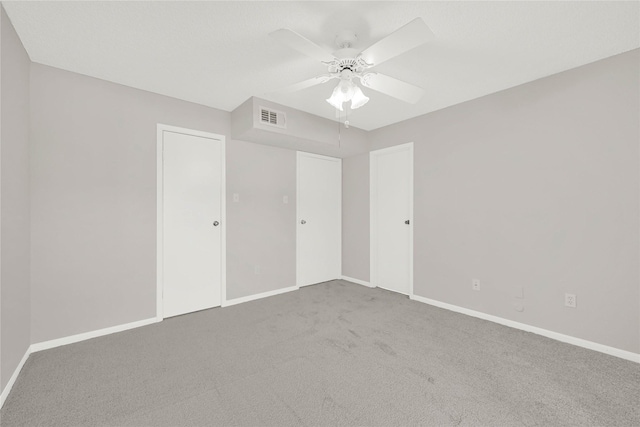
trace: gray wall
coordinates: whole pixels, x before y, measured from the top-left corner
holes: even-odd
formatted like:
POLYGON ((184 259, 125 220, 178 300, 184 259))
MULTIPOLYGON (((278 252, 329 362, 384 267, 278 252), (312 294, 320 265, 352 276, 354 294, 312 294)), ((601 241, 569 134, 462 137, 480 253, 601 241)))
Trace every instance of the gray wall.
POLYGON ((292 286, 296 286, 296 152, 288 150, 234 140, 227 147, 228 166, 227 172, 227 298, 232 299, 292 286), (233 201, 233 193, 238 193, 239 199, 238 203, 233 201), (283 203, 283 196, 288 196, 288 204, 283 203))
POLYGON ((342 244, 343 259, 342 264, 342 274, 347 277, 366 281, 370 281, 369 243, 370 233, 369 214, 370 216, 369 203, 370 196, 369 189, 369 153, 367 153, 342 159, 342 176, 343 182, 342 195, 342 225, 343 229, 342 244))
POLYGON ((16 33, 3 8, 0 5, 0 50, 1 54, 0 103, 1 116, 0 147, 0 237, 0 299, 1 303, 0 316, 0 390, 3 390, 30 345, 30 294, 29 277, 30 265, 29 258, 30 236, 29 165, 29 71, 30 61, 16 33))
MULTIPOLYGON (((372 150, 413 141, 415 145, 415 223, 414 260, 415 294, 636 353, 640 352, 639 203, 639 138, 640 116, 639 97, 640 51, 637 50, 371 132, 372 150), (577 294, 577 309, 563 307, 565 292, 577 294), (524 287, 524 312, 517 312, 514 307, 519 287, 524 287), (471 291, 471 278, 481 279, 481 292, 471 291)), ((365 264, 360 258, 368 251, 368 239, 362 238, 359 246, 345 245, 344 265, 365 264)), ((368 189, 368 182, 361 177, 359 186, 345 184, 345 199, 361 197, 368 189)), ((361 206, 345 216, 364 211, 365 199, 361 206)), ((360 268, 358 279, 367 278, 360 268)), ((361 174, 369 173, 361 166, 361 174)), ((345 236, 352 232, 345 227, 345 236)))
POLYGON ((234 110, 231 114, 231 133, 233 138, 266 145, 341 158, 348 157, 368 152, 368 132, 351 126, 346 128, 335 120, 330 120, 289 107, 258 98, 252 97, 234 110), (260 123, 260 109, 263 107, 281 112, 286 116, 284 129, 260 123))
POLYGON ((161 123, 221 134, 227 136, 227 193, 241 192, 241 204, 228 203, 228 297, 239 297, 294 285, 295 260, 281 242, 274 240, 273 232, 278 231, 281 238, 295 240, 295 230, 289 230, 284 226, 296 204, 290 204, 283 208, 273 200, 268 200, 254 189, 249 192, 244 187, 261 182, 264 189, 274 194, 288 194, 295 185, 295 157, 276 149, 231 141, 229 134, 229 113, 33 63, 31 71, 32 289, 32 343, 39 342, 154 317, 156 294, 156 124, 161 123), (283 249, 284 253, 278 264, 282 271, 275 274, 266 270, 276 252, 283 249), (247 267, 259 263, 263 266, 260 282, 247 274, 247 267), (277 216, 277 228, 264 227, 263 210, 272 219, 277 216), (252 230, 250 242, 238 241, 245 238, 245 226, 252 230), (265 179, 264 173, 270 173, 277 169, 280 174, 265 179), (255 174, 239 178, 238 169, 255 174))

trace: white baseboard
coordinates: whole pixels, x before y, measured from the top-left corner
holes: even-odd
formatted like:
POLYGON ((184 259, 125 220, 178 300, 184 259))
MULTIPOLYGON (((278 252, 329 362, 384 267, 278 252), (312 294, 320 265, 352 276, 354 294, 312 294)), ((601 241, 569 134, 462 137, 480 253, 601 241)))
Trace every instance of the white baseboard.
POLYGON ((371 288, 375 288, 375 286, 371 285, 369 282, 354 278, 346 276, 341 276, 341 279, 347 281, 361 285, 371 288))
MULTIPOLYGON (((155 317, 143 320, 120 325, 61 338, 38 343, 30 345, 30 352, 36 352, 53 348, 82 341, 89 339, 127 330, 159 322, 164 319, 155 317)), ((280 294, 300 289, 296 286, 276 290, 230 300, 222 303, 222 307, 228 306, 263 298, 280 294)))
POLYGON ((17 378, 28 358, 31 353, 31 347, 28 347, 23 357, 19 363, 11 377, 0 395, 0 409, 3 406, 17 378))
POLYGON ((228 300, 222 303, 222 307, 226 307, 242 303, 264 298, 281 294, 300 289, 298 286, 290 286, 292 287, 283 288, 275 290, 243 297, 228 300))
POLYGON ((638 363, 640 363, 640 354, 631 352, 578 338, 562 334, 526 324, 510 320, 469 309, 438 301, 415 295, 412 295, 411 299, 434 306, 467 315, 496 323, 536 334, 559 341, 578 346, 603 353, 638 363))
POLYGON ((31 353, 36 352, 74 343, 110 334, 144 326, 155 323, 161 320, 155 317, 147 319, 97 330, 61 338, 42 342, 31 345, 31 353))

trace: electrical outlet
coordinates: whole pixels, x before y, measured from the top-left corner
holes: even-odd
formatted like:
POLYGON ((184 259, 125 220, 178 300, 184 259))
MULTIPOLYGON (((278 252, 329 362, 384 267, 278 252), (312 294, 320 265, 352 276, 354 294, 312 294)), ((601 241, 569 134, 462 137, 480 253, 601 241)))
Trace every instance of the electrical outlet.
POLYGON ((233 202, 239 202, 239 193, 233 193, 233 202))
POLYGON ((472 279, 472 289, 475 291, 479 291, 480 289, 480 280, 478 279, 472 279))
POLYGON ((577 298, 575 294, 571 294, 567 293, 565 295, 565 306, 567 307, 576 308, 577 306, 577 298))
POLYGON ((259 275, 260 273, 260 265, 254 265, 254 273, 255 275, 259 275))
POLYGON ((289 203, 289 199, 287 195, 284 195, 283 198, 283 204, 287 204, 289 203))

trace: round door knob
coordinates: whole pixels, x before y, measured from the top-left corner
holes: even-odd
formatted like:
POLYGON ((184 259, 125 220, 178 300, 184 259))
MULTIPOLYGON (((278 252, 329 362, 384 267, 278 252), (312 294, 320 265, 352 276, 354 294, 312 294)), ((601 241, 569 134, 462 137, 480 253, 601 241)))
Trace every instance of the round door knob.
POLYGON ((219 222, 218 221, 214 221, 213 224, 214 226, 218 226, 219 224, 219 222))
POLYGON ((302 225, 306 224, 306 221, 305 220, 301 220, 301 224, 304 224, 302 225))

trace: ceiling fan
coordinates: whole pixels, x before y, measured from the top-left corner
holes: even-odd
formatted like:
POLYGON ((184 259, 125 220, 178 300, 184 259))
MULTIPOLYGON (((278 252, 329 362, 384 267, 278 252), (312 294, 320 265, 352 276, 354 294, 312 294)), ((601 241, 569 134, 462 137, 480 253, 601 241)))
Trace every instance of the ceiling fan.
POLYGON ((328 73, 311 78, 279 90, 286 92, 296 91, 327 82, 333 79, 340 79, 327 102, 343 112, 343 103, 351 101, 350 108, 355 109, 367 103, 369 99, 353 80, 359 79, 362 86, 366 87, 409 103, 415 103, 423 96, 424 89, 386 75, 368 70, 373 67, 425 43, 435 38, 434 34, 421 18, 417 18, 362 51, 352 47, 358 36, 352 31, 344 31, 337 35, 336 40, 339 49, 331 53, 298 33, 286 28, 271 32, 270 36, 296 50, 320 61, 328 67, 328 73))

